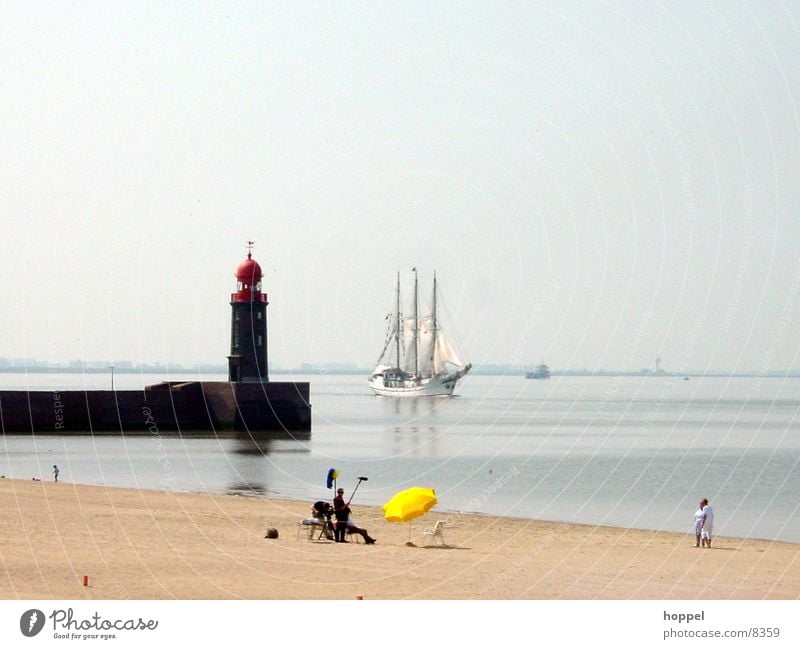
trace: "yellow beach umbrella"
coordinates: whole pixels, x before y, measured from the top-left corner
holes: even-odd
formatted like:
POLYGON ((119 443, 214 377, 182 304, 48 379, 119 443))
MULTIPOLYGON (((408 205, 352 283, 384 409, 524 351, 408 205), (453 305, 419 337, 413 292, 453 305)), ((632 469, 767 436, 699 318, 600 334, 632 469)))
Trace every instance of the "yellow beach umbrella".
POLYGON ((395 494, 383 507, 385 520, 391 522, 408 522, 427 513, 438 502, 433 488, 413 487, 395 494))

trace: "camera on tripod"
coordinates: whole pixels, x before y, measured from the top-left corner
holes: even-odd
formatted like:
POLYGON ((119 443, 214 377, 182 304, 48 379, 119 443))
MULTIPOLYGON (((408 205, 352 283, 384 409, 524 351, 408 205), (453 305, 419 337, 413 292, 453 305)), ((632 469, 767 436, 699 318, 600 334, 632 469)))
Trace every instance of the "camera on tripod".
POLYGON ((318 520, 324 521, 323 528, 320 534, 320 538, 323 536, 329 540, 334 540, 335 531, 331 519, 334 513, 334 509, 332 505, 325 501, 316 501, 312 507, 312 516, 318 520))

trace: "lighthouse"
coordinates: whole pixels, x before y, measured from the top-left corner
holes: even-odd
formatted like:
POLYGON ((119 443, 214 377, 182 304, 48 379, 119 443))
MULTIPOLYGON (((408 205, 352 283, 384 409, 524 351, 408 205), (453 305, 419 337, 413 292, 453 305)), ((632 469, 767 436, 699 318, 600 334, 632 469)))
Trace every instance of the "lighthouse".
POLYGON ((249 241, 247 259, 240 263, 236 270, 236 291, 231 296, 231 349, 228 357, 229 369, 229 382, 268 382, 268 357, 266 308, 268 304, 267 294, 262 292, 262 271, 260 266, 252 257, 252 247, 254 242, 249 241))
POLYGON ((262 269, 252 256, 253 241, 249 241, 246 258, 236 269, 236 292, 231 295, 232 318, 228 381, 164 381, 133 390, 61 390, 57 392, 0 389, 1 416, 0 439, 7 434, 64 434, 68 432, 97 435, 116 435, 150 431, 177 431, 181 437, 204 437, 211 431, 216 435, 229 435, 250 442, 265 434, 265 440, 285 435, 294 440, 310 438, 311 422, 310 386, 308 382, 268 381, 268 369, 266 308, 268 304, 267 295, 262 292, 262 269))

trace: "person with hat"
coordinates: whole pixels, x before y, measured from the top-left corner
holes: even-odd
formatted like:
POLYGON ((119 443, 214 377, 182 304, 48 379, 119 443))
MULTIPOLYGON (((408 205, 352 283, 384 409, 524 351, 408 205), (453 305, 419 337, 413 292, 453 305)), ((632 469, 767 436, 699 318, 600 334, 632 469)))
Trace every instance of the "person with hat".
POLYGON ((347 523, 351 509, 344 499, 344 488, 338 488, 337 495, 333 500, 334 514, 336 519, 335 530, 335 542, 346 542, 347 523))

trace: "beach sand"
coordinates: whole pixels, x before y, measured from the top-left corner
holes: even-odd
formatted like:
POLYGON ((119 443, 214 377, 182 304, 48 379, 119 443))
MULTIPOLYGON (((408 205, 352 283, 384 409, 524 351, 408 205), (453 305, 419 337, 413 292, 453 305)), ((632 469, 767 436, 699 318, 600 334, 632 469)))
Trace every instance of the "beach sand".
POLYGON ((191 494, 0 479, 3 518, 0 533, 0 599, 389 599, 797 599, 800 595, 800 544, 718 537, 710 550, 695 548, 693 535, 446 513, 434 510, 412 523, 411 538, 416 547, 408 547, 409 524, 387 524, 378 509, 353 505, 353 517, 379 540, 375 545, 308 542, 303 529, 298 539, 298 521, 309 515, 310 503, 219 495, 191 494), (446 519, 445 547, 423 547, 423 529, 446 519), (267 527, 279 530, 279 539, 265 539, 267 527), (83 587, 84 574, 89 578, 89 587, 83 587))

